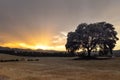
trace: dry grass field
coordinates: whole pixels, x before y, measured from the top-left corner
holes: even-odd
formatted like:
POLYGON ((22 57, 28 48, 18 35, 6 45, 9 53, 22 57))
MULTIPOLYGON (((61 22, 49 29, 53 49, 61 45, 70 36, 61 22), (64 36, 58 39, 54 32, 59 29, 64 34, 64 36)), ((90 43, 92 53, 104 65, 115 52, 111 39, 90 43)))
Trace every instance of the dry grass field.
MULTIPOLYGON (((27 61, 9 62, 0 62, 0 80, 120 80, 120 58, 116 57, 118 58, 103 60, 72 60, 76 57, 41 57, 40 56, 39 61, 27 61)), ((18 58, 20 59, 22 57, 8 55, 0 55, 1 56, 0 58, 5 58, 5 56, 7 56, 7 59, 12 58, 18 58)))

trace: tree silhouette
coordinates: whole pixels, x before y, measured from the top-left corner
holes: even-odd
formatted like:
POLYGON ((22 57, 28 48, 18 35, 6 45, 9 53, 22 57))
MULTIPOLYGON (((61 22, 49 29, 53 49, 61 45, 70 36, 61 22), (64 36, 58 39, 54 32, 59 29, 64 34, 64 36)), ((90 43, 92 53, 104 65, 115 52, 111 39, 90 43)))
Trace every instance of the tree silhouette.
POLYGON ((112 24, 104 22, 100 23, 97 24, 101 24, 101 26, 103 30, 102 32, 101 30, 101 35, 99 37, 100 44, 98 45, 102 46, 99 48, 103 48, 104 54, 107 48, 108 51, 108 48, 111 54, 112 55, 113 55, 113 51, 112 51, 115 46, 117 40, 119 40, 116 35, 117 35, 117 31, 116 33, 115 29, 112 24))
POLYGON ((116 37, 117 33, 115 30, 115 29, 112 24, 104 22, 99 22, 97 23, 90 24, 84 23, 80 23, 82 24, 78 25, 77 30, 76 28, 75 32, 69 32, 67 37, 67 41, 66 46, 65 44, 67 50, 69 51, 67 52, 73 53, 77 50, 82 49, 86 50, 88 54, 87 56, 89 57, 91 56, 91 52, 95 49, 97 49, 99 46, 99 49, 103 51, 104 55, 106 51, 106 50, 110 50, 109 51, 112 55, 113 53, 112 51, 115 46, 116 42, 119 39, 116 37))
POLYGON ((72 54, 70 55, 74 55, 74 52, 79 49, 79 40, 78 42, 79 38, 79 37, 77 33, 73 32, 69 32, 67 36, 67 41, 66 45, 65 45, 68 52, 72 54))

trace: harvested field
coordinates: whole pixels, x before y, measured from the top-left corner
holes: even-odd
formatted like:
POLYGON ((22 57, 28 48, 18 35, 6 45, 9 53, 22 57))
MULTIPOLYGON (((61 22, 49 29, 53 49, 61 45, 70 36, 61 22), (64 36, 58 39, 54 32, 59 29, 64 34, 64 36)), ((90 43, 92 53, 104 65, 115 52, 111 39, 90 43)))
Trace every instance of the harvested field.
POLYGON ((101 60, 74 60, 75 57, 41 57, 40 56, 39 61, 27 61, 9 62, 0 62, 0 80, 120 80, 120 58, 118 57, 113 59, 101 60))

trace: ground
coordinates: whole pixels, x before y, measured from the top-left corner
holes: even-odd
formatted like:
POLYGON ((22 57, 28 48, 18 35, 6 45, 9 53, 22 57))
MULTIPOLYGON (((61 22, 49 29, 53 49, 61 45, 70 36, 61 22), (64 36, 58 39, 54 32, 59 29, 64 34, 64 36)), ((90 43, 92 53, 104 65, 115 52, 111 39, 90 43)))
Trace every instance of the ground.
MULTIPOLYGON (((27 61, 9 62, 0 62, 0 80, 120 80, 120 58, 118 57, 117 57, 113 59, 93 60, 73 60, 77 57, 41 57, 40 56, 39 61, 27 61)), ((16 56, 12 57, 15 58, 15 57, 16 56)), ((16 58, 18 58, 17 56, 16 58)))

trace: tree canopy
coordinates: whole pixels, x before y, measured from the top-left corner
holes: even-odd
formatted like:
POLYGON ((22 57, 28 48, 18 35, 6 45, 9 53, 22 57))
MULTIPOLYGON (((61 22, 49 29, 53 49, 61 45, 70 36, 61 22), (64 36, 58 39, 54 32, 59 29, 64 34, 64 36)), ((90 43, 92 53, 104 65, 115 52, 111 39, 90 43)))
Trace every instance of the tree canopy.
POLYGON ((114 46, 115 48, 116 41, 118 40, 117 33, 115 30, 115 29, 112 24, 104 22, 96 22, 98 23, 93 23, 89 24, 85 23, 81 23, 81 24, 77 26, 76 30, 73 32, 69 32, 67 36, 67 42, 65 46, 67 51, 73 53, 78 50, 81 49, 83 49, 87 51, 88 53, 87 57, 88 56, 90 56, 92 51, 95 49, 96 49, 100 48, 98 49, 103 52, 105 55, 105 51, 108 50, 111 54, 112 56, 113 52, 112 53, 114 46))

